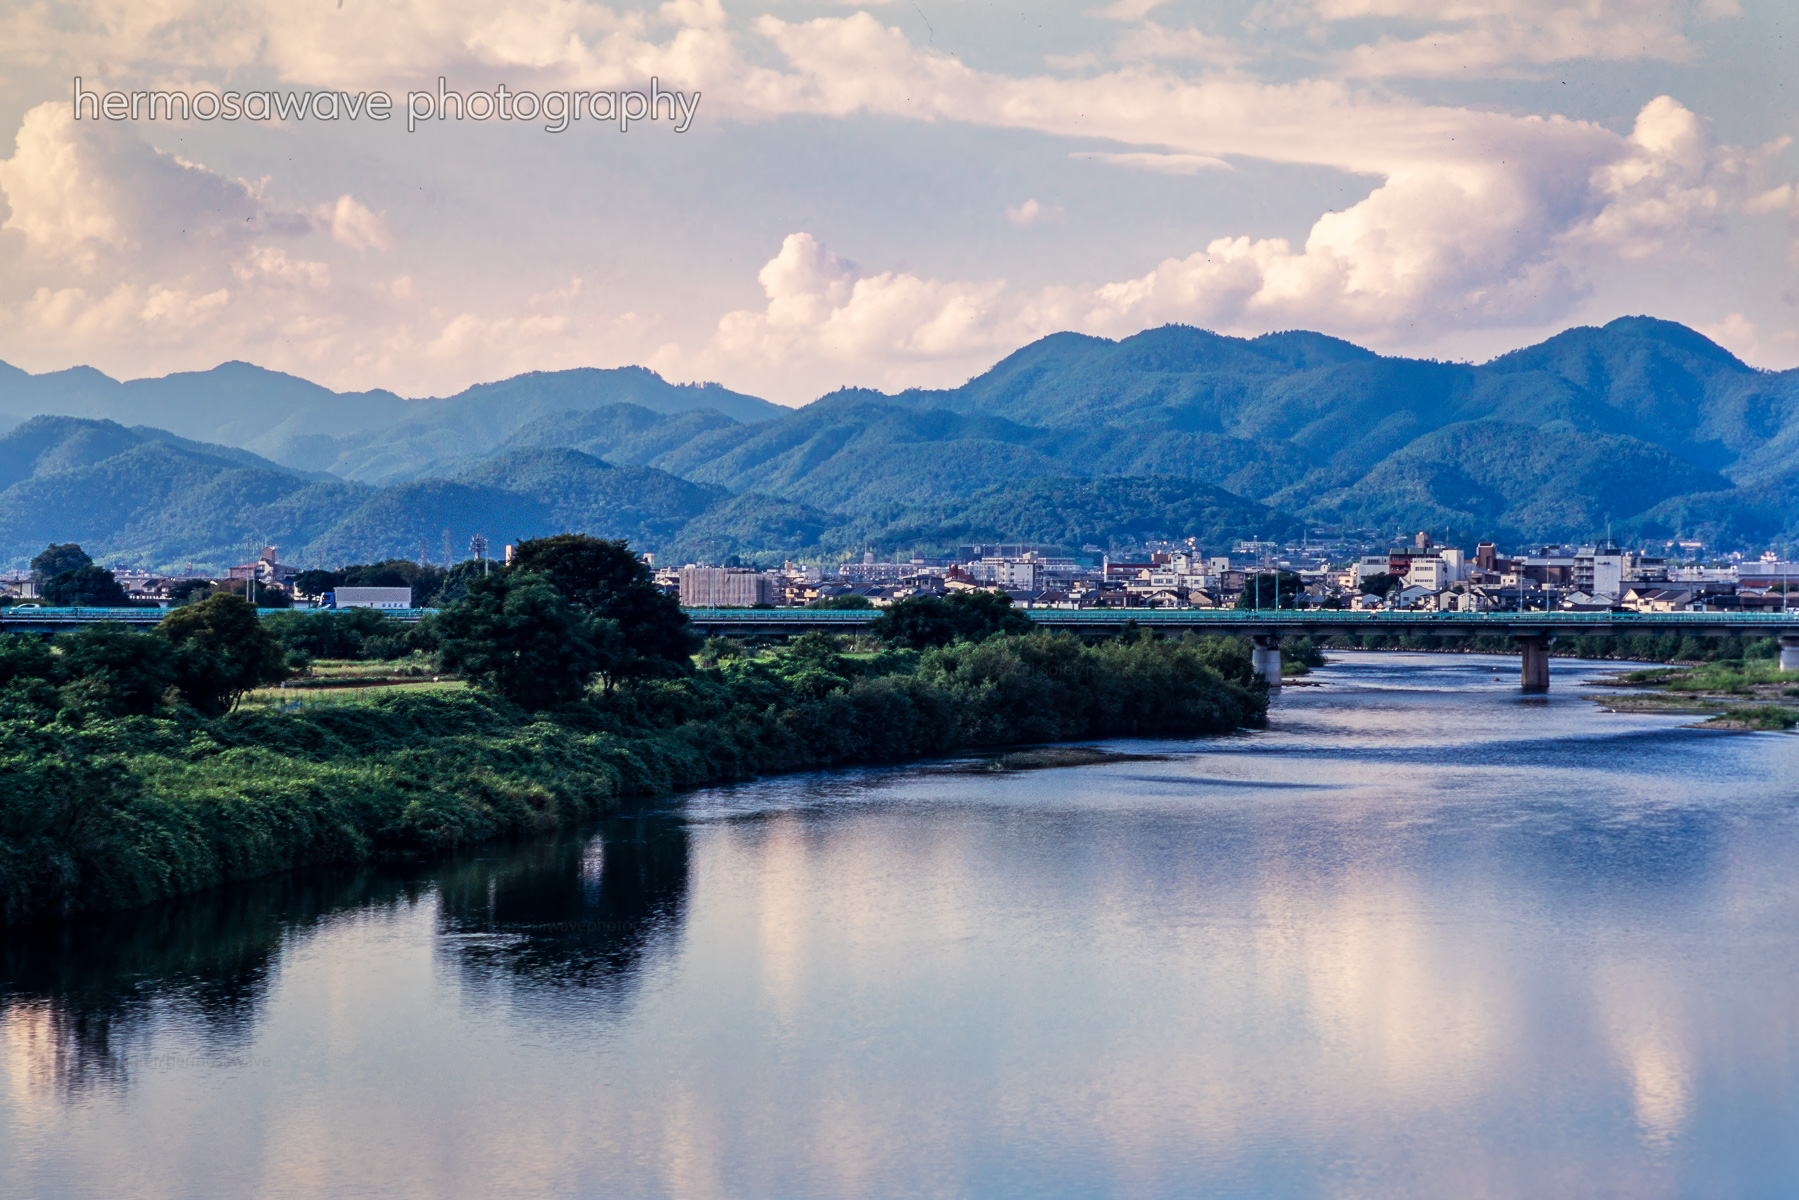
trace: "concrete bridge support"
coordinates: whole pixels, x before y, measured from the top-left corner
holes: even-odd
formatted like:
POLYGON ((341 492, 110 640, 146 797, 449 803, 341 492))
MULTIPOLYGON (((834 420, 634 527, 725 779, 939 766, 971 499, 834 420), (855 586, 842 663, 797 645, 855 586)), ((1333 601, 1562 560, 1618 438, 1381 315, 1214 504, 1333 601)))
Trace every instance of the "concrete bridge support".
POLYGON ((1274 634, 1255 634, 1253 638, 1252 662, 1255 672, 1265 679, 1270 689, 1278 689, 1282 686, 1281 667, 1281 659, 1279 647, 1280 637, 1274 634))
POLYGON ((1779 658, 1779 669, 1784 672, 1792 672, 1799 671, 1799 635, 1782 634, 1778 640, 1780 649, 1779 658))
POLYGON ((1545 634, 1519 636, 1517 640, 1521 649, 1521 691, 1528 693, 1547 693, 1550 689, 1549 662, 1548 650, 1551 638, 1545 634))

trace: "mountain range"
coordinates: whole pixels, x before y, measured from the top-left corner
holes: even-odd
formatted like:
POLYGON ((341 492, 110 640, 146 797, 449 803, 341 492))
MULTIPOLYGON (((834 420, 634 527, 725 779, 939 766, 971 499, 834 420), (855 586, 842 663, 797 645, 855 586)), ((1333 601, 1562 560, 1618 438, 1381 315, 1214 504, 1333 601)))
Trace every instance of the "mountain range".
POLYGON ((866 548, 895 553, 984 540, 1121 548, 1151 536, 1196 536, 1207 543, 1325 528, 1431 532, 1457 541, 1696 537, 1719 546, 1756 545, 1799 535, 1799 371, 1760 372, 1681 324, 1634 316, 1573 330, 1480 365, 1387 357, 1322 334, 1288 331, 1245 340, 1174 325, 1115 341, 1069 333, 1039 339, 958 388, 887 393, 849 389, 791 410, 714 385, 675 385, 642 368, 531 373, 438 399, 407 400, 388 392, 341 393, 244 363, 122 384, 86 367, 36 376, 0 364, 0 408, 17 422, 0 437, 0 560, 22 560, 50 541, 79 541, 103 559, 159 567, 241 561, 252 540, 280 545, 289 562, 442 554, 445 528, 459 558, 472 532, 500 540, 568 529, 623 537, 666 558, 823 556, 866 548))

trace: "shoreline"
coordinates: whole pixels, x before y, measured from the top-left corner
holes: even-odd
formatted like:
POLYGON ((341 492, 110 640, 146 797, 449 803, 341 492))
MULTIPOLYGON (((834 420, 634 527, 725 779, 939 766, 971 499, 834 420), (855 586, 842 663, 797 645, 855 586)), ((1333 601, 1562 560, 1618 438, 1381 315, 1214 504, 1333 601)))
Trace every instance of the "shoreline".
POLYGON ((121 717, 54 707, 0 728, 0 761, 11 768, 6 834, 0 838, 0 920, 15 926, 122 909, 304 866, 425 858, 462 848, 556 831, 619 812, 625 802, 797 771, 904 763, 972 751, 998 751, 1117 737, 1194 736, 1256 728, 1265 723, 1268 693, 1256 687, 1248 654, 1233 644, 1155 640, 1091 647, 1065 636, 1030 632, 861 665, 841 655, 745 662, 671 679, 650 679, 551 710, 529 712, 488 693, 386 695, 366 704, 241 712, 208 719, 189 711, 121 717))

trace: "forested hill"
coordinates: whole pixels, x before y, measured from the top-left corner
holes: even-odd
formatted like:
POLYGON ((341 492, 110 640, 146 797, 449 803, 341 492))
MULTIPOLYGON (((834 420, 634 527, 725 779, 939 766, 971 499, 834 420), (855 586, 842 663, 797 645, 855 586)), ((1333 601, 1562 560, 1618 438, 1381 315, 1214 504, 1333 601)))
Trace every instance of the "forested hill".
POLYGON ((1024 348, 958 389, 890 394, 856 390, 837 392, 776 421, 677 432, 670 423, 620 423, 606 409, 538 422, 513 436, 537 444, 572 444, 603 457, 658 466, 690 479, 738 490, 753 488, 849 514, 890 514, 896 507, 955 505, 977 488, 1049 477, 1151 476, 1200 480, 1314 524, 1383 530, 1427 528, 1454 539, 1585 539, 1610 529, 1624 538, 1693 535, 1729 546, 1799 535, 1799 372, 1758 372, 1683 325, 1626 317, 1601 328, 1580 328, 1482 365, 1382 357, 1337 339, 1298 331, 1242 340, 1172 325, 1118 341, 1061 333, 1024 348))
POLYGON ((121 382, 87 366, 33 376, 0 362, 0 414, 87 417, 155 427, 183 437, 246 448, 283 464, 370 482, 415 475, 419 467, 457 454, 485 451, 531 421, 550 414, 627 402, 663 415, 707 410, 739 423, 767 420, 789 410, 712 384, 671 384, 644 367, 536 372, 471 387, 449 398, 406 399, 386 390, 339 393, 297 377, 236 361, 207 370, 121 382))
MULTIPOLYGON (((1573 330, 1481 365, 1384 357, 1325 335, 1295 331, 1242 340, 1173 325, 1117 341, 1060 333, 1023 348, 958 389, 890 394, 846 389, 793 411, 711 386, 672 385, 641 369, 525 375, 438 401, 407 401, 383 392, 349 397, 239 363, 197 375, 120 385, 83 369, 44 377, 0 370, 0 412, 30 417, 49 394, 66 408, 131 402, 134 423, 166 411, 176 436, 129 430, 156 443, 125 467, 50 457, 0 492, 0 554, 32 553, 40 519, 62 522, 53 540, 80 540, 149 566, 262 540, 328 557, 440 551, 444 527, 459 549, 475 531, 496 539, 559 528, 620 536, 675 557, 822 555, 865 549, 899 552, 991 539, 1108 546, 1162 533, 1219 541, 1315 526, 1432 531, 1459 541, 1691 535, 1729 547, 1799 537, 1799 372, 1759 372, 1685 326, 1639 317, 1573 330), (230 498, 207 502, 194 472, 233 472, 230 498), (138 470, 147 473, 124 495, 101 491, 138 470), (235 463, 219 443, 256 452, 235 463)), ((0 437, 0 456, 17 438, 50 436, 34 421, 0 437)))
MULTIPOLYGON (((1026 347, 958 389, 883 395, 844 392, 805 409, 818 428, 907 419, 871 414, 870 404, 936 422, 980 422, 1002 449, 992 460, 1028 458, 1031 472, 1193 475, 1316 522, 1518 538, 1590 537, 1610 522, 1619 533, 1657 536, 1679 532, 1755 539, 1799 532, 1799 372, 1759 372, 1683 325, 1638 317, 1573 330, 1480 366, 1382 357, 1335 339, 1301 331, 1240 340, 1185 327, 1165 327, 1116 342, 1072 334, 1055 335, 1026 347)), ((741 431, 724 470, 683 462, 673 468, 729 486, 736 475, 806 460, 808 479, 832 487, 833 465, 799 449, 760 454, 779 445, 774 429, 741 431)))
POLYGON ((241 450, 194 443, 154 429, 77 418, 37 417, 0 437, 0 562, 17 568, 51 542, 77 541, 101 561, 160 569, 216 569, 247 560, 255 546, 276 544, 284 561, 304 565, 401 557, 442 561, 446 530, 454 557, 466 557, 471 534, 484 534, 492 544, 566 531, 629 539, 633 546, 683 561, 845 552, 868 544, 902 551, 954 541, 1019 537, 1074 546, 1188 528, 1219 542, 1249 528, 1280 535, 1298 529, 1294 520, 1193 479, 1038 480, 979 487, 955 504, 852 516, 756 492, 736 493, 649 466, 611 463, 573 448, 514 448, 449 474, 380 488, 294 470, 241 450))

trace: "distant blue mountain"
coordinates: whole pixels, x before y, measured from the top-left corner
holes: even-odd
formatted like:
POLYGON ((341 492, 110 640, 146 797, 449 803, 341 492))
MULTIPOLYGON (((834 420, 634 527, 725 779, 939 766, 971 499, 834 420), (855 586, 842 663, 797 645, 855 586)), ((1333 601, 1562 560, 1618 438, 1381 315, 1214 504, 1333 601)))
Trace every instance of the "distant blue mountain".
POLYGON ((602 532, 680 557, 801 555, 1020 539, 1067 545, 1129 543, 1155 532, 1209 541, 1323 526, 1393 532, 1423 528, 1458 541, 1696 536, 1717 544, 1753 546, 1799 538, 1799 372, 1757 371, 1691 329, 1642 316, 1572 330, 1481 365, 1387 357, 1303 330, 1242 339, 1174 325, 1116 341, 1065 332, 1028 345, 959 388, 896 393, 845 389, 793 411, 713 386, 672 385, 642 368, 526 374, 438 400, 406 400, 385 392, 342 394, 244 364, 123 385, 85 367, 40 377, 0 368, 0 413, 130 414, 115 423, 32 420, 0 435, 0 556, 19 559, 55 539, 162 566, 189 556, 230 556, 251 537, 343 560, 440 548, 443 528, 497 538, 562 529, 602 532))
POLYGON ((548 415, 626 402, 663 415, 712 410, 735 422, 755 422, 783 416, 789 409, 712 384, 671 384, 642 367, 534 372, 497 382, 477 385, 448 398, 411 400, 384 390, 340 394, 300 378, 241 362, 227 362, 209 370, 121 382, 87 366, 34 376, 0 362, 0 413, 86 417, 154 427, 200 441, 240 446, 283 464, 373 482, 412 477, 433 463, 459 455, 489 453, 518 428, 548 415))

